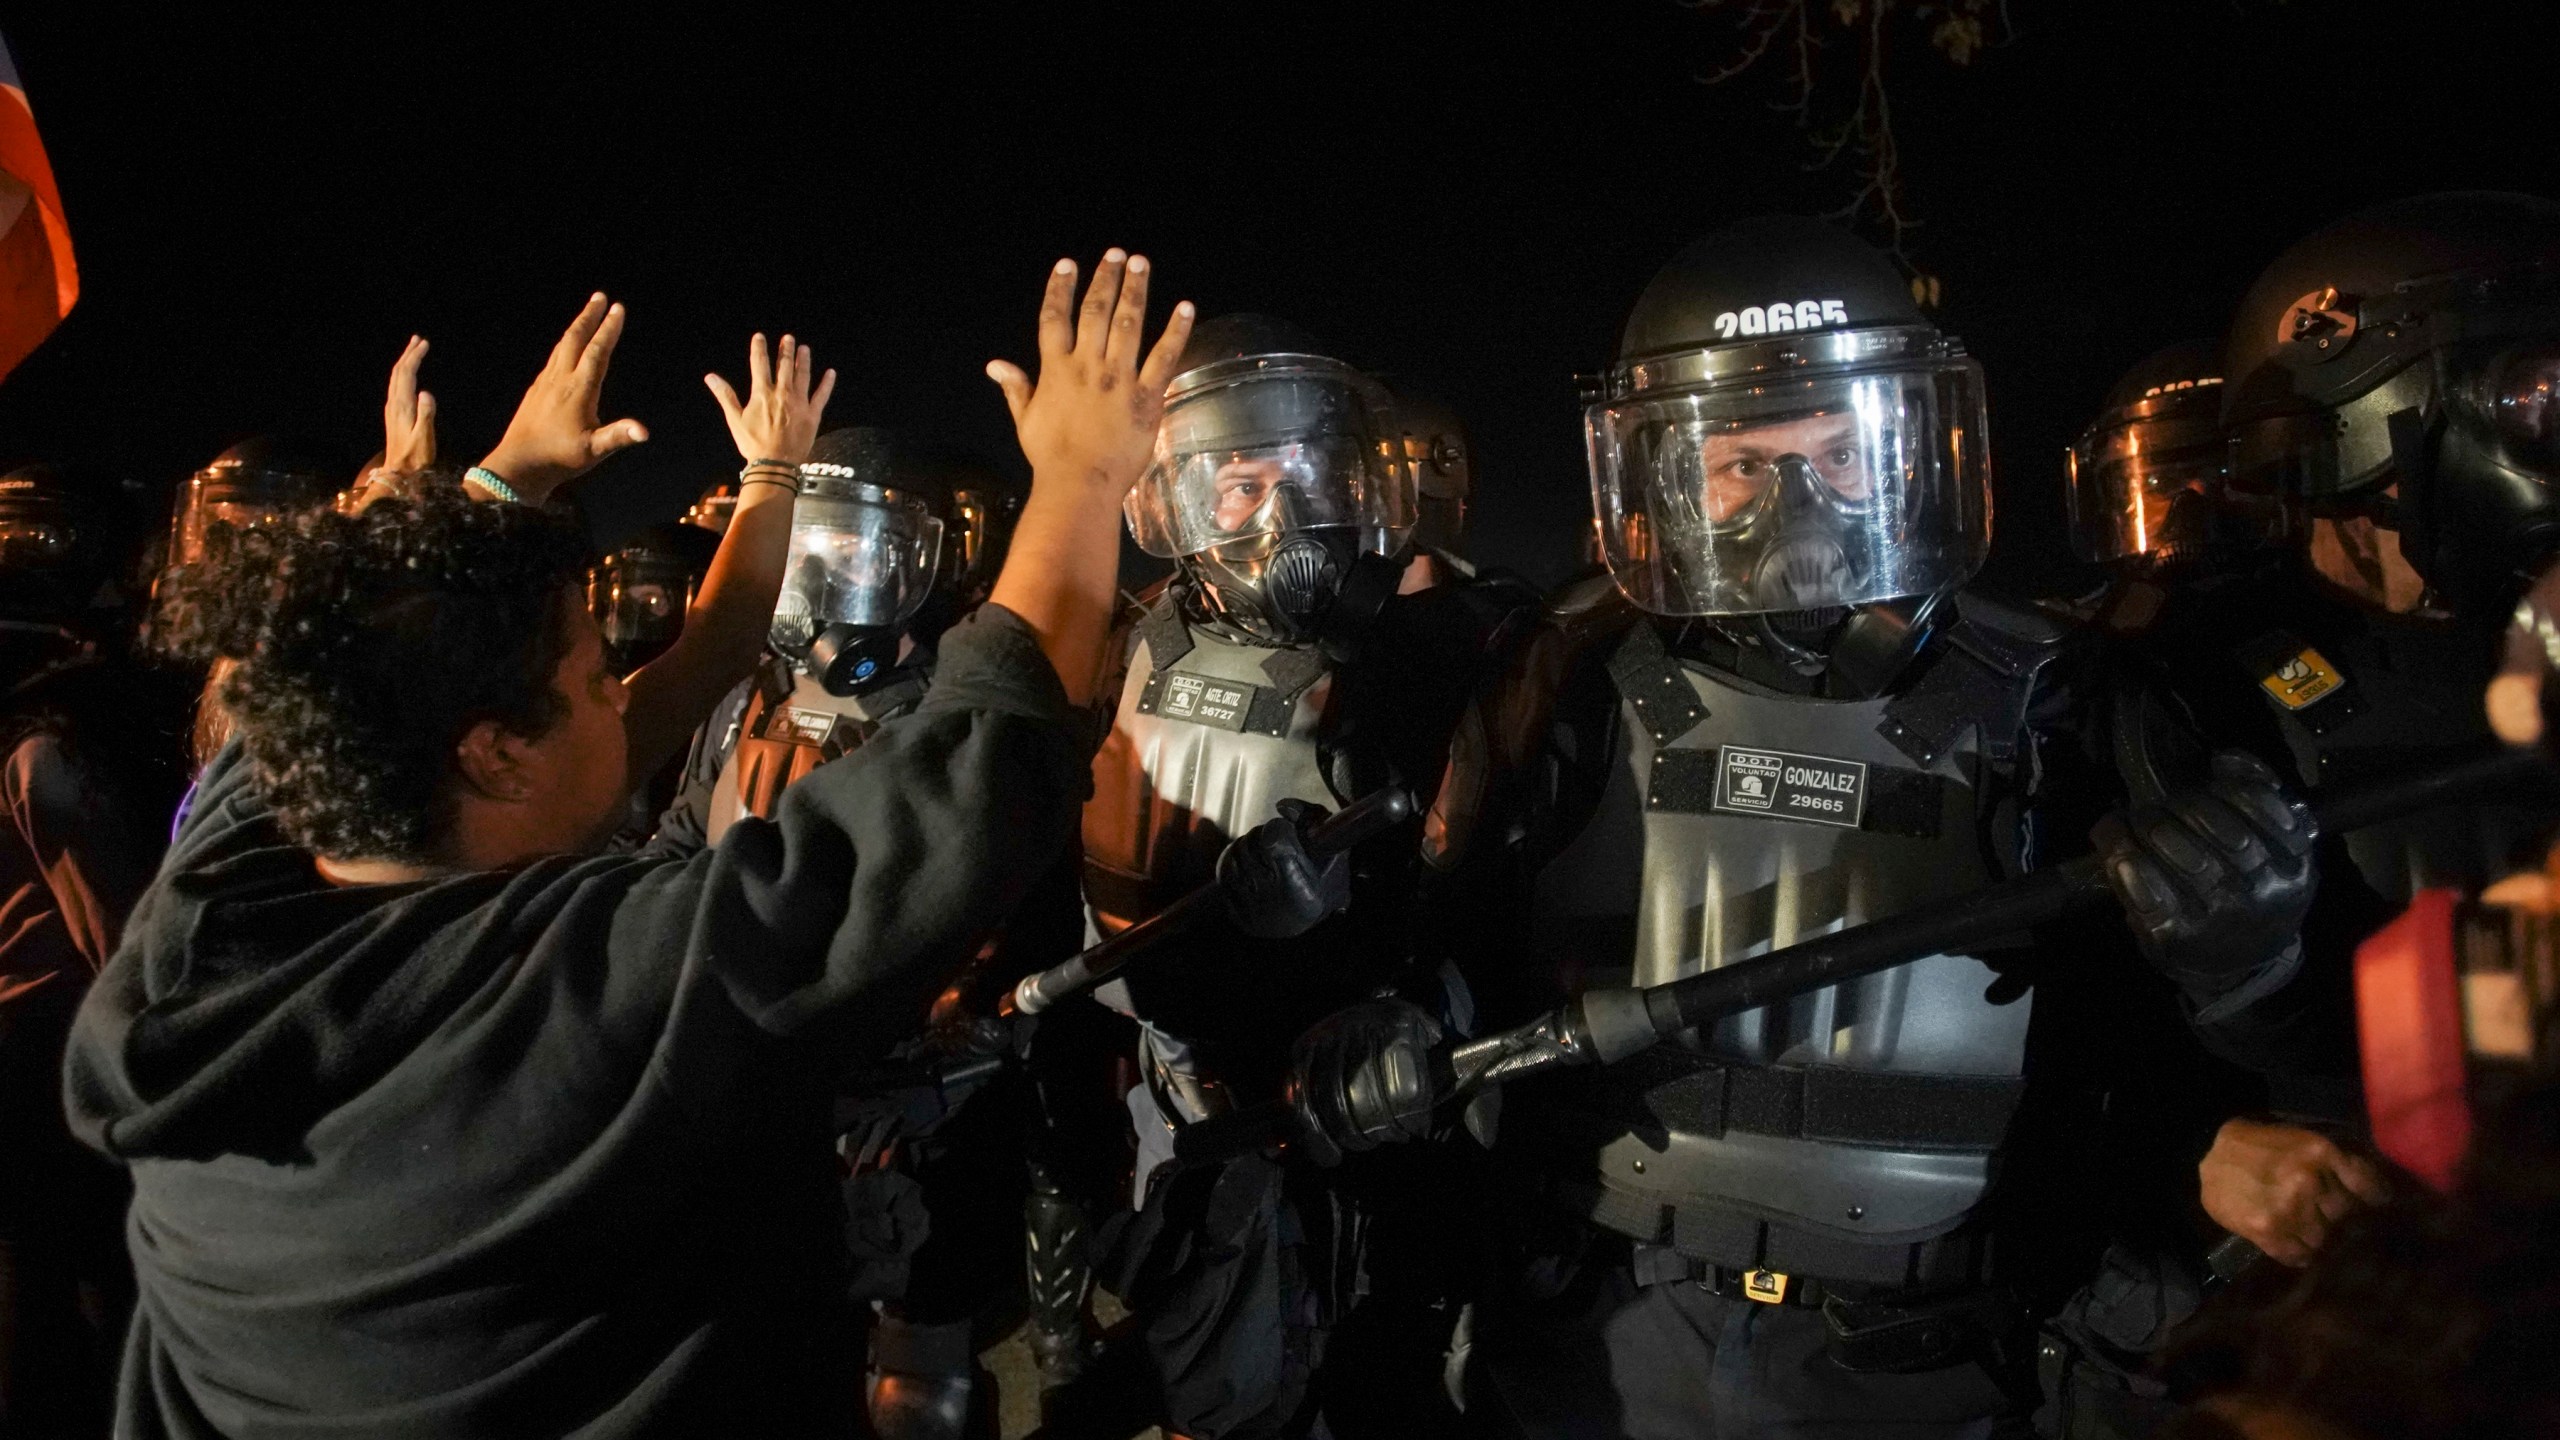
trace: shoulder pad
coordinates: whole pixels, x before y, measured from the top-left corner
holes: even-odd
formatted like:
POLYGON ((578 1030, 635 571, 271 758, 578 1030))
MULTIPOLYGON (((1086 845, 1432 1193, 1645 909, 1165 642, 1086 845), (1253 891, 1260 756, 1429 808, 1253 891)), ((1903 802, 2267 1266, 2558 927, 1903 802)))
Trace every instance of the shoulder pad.
POLYGON ((1505 661, 1476 697, 1453 736, 1449 761, 1425 827, 1424 859, 1436 869, 1452 869, 1467 852, 1496 792, 1524 773, 1545 742, 1558 697, 1568 678, 1591 660, 1611 654, 1619 637, 1641 617, 1604 575, 1564 586, 1535 611, 1535 621, 1517 643, 1504 645, 1505 661))
POLYGON ((1607 572, 1569 580, 1549 595, 1545 608, 1551 624, 1570 625, 1580 616, 1614 609, 1632 612, 1633 608, 1607 572))
POLYGON ((2046 648, 2070 642, 2084 628, 2070 610, 2059 611, 1996 596, 1984 591, 1969 588, 1959 591, 1955 598, 1960 624, 1970 624, 2007 637, 2014 642, 2046 648))

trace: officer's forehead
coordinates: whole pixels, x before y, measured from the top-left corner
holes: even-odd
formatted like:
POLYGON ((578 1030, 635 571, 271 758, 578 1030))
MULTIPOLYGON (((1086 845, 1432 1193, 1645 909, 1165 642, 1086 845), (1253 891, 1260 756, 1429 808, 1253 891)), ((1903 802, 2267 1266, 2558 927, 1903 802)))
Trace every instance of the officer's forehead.
POLYGON ((1710 433, 1707 439, 1710 444, 1721 443, 1739 445, 1811 438, 1827 438, 1853 429, 1855 417, 1845 412, 1816 414, 1754 423, 1741 423, 1727 429, 1710 433))

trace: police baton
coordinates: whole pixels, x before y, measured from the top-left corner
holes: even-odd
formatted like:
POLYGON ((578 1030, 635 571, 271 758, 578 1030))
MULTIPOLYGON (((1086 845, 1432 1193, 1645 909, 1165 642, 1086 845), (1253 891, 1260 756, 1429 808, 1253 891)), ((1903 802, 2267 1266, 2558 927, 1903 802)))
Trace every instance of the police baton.
MULTIPOLYGON (((2011 933, 2095 908, 2114 899, 2098 858, 2093 855, 1651 988, 1591 992, 1523 1026, 1458 1046, 1449 1055, 1452 1085, 1443 1098, 1461 1098, 1484 1087, 1551 1069, 1616 1062, 1676 1034, 1933 955, 1965 952, 2011 933)), ((2310 803, 2323 834, 2342 834, 2447 804, 2513 792, 2519 786, 2550 783, 2551 762, 2534 750, 2501 747, 2483 754, 2333 791, 2310 803)))
MULTIPOLYGON (((1525 1025, 1458 1045, 1434 1057, 1435 1097, 1444 1104, 1534 1073, 1620 1061, 1681 1032, 1938 954, 1962 953, 2017 931, 2094 908, 2113 899, 2097 857, 2086 857, 1654 987, 1589 992, 1525 1025)), ((2322 834, 2341 834, 2449 804, 2551 784, 2551 762, 2535 750, 2501 747, 2462 760, 2333 791, 2311 802, 2322 834)), ((1277 1104, 1248 1108, 1189 1127, 1177 1139, 1177 1157, 1201 1164, 1288 1138, 1297 1122, 1277 1104)))
MULTIPOLYGON (((1222 912, 1223 892, 1214 881, 1188 893, 1160 911, 1055 966, 1023 978, 1007 999, 1003 1013, 1032 1015, 1105 982, 1150 947, 1189 930, 1203 919, 1222 912)), ((1307 855, 1320 862, 1349 850, 1409 818, 1415 812, 1410 791, 1393 785, 1377 790, 1317 823, 1304 836, 1307 855)))

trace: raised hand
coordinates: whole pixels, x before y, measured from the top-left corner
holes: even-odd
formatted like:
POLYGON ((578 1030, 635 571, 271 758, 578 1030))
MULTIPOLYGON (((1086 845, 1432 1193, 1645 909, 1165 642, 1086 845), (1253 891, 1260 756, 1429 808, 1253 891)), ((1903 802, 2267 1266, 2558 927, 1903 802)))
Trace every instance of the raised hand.
POLYGON ((424 470, 434 462, 436 447, 436 403, 433 396, 419 388, 420 371, 430 343, 423 338, 413 334, 391 372, 384 413, 385 439, 381 469, 406 475, 424 470))
POLYGON ((1063 259, 1051 271, 1038 323, 1041 372, 1036 385, 1018 366, 998 360, 986 368, 1003 392, 1034 476, 1031 490, 989 602, 1028 624, 1072 703, 1087 704, 1095 690, 1115 595, 1121 503, 1152 454, 1167 389, 1190 333, 1194 308, 1183 302, 1140 364, 1149 266, 1143 258, 1107 251, 1079 312, 1073 307, 1077 266, 1063 259))
POLYGON ((566 330, 524 396, 499 445, 481 463, 531 502, 538 502, 555 487, 586 472, 612 453, 646 441, 649 432, 637 419, 600 423, 600 397, 609 362, 624 328, 625 309, 597 291, 566 330))
POLYGON ((721 408, 739 453, 747 462, 776 461, 794 467, 807 457, 838 376, 830 368, 812 389, 813 352, 786 333, 768 358, 764 334, 751 336, 748 362, 750 393, 743 403, 729 383, 715 373, 703 377, 721 408))
POLYGON ((991 362, 986 371, 1003 392, 1034 476, 1079 481, 1104 490, 1115 505, 1133 484, 1151 457, 1167 384, 1172 379, 1191 329, 1194 312, 1188 301, 1176 306, 1161 336, 1140 364, 1150 269, 1147 259, 1114 248, 1105 254, 1079 308, 1074 302, 1078 268, 1071 259, 1058 260, 1050 275, 1039 317, 1040 373, 1036 383, 1018 366, 1002 360, 991 362))

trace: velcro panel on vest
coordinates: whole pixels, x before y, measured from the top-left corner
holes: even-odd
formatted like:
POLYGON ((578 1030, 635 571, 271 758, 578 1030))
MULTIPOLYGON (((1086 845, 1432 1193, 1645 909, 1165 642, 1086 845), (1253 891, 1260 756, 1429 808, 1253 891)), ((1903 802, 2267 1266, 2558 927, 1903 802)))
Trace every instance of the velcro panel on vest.
POLYGON ((1151 668, 1159 675, 1188 655, 1194 643, 1172 594, 1169 589, 1153 609, 1147 612, 1133 628, 1148 647, 1151 668))
MULTIPOLYGON (((1867 795, 1859 829, 1870 833, 1935 840, 1941 832, 1947 782, 1942 776, 1870 763, 1867 767, 1867 795)), ((1721 761, 1717 749, 1657 750, 1648 780, 1647 809, 1672 814, 1713 814, 1721 761)), ((1782 821, 1793 817, 1771 816, 1782 821)))
POLYGON ((2023 1093, 2024 1081, 2015 1077, 1920 1074, 1845 1070, 1837 1067, 1726 1066, 1668 1047, 1636 1055, 1604 1071, 1613 1099, 1639 1107, 1661 1129, 1716 1136, 1728 1130, 1828 1142, 1918 1150, 1991 1150, 2000 1144, 2023 1093))
POLYGON ((1635 625, 1608 664, 1608 672, 1621 695, 1633 706, 1638 717, 1658 746, 1668 746, 1710 716, 1685 672, 1663 647, 1659 636, 1648 622, 1635 625))
POLYGON ((2014 758, 2016 735, 2023 722, 2026 684, 1995 669, 1966 651, 1949 646, 1906 692, 1889 703, 1877 732, 1920 765, 1932 765, 1951 750, 1967 728, 1977 729, 1981 751, 1996 762, 2014 758))

